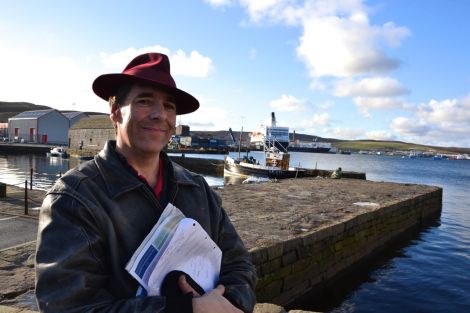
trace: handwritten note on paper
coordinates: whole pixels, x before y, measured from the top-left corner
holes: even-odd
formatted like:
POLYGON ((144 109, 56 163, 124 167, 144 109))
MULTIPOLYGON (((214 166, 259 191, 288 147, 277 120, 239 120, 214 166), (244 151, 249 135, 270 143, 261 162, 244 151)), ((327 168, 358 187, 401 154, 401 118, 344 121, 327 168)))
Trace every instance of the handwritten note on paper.
POLYGON ((174 234, 163 253, 160 257, 148 281, 149 295, 160 295, 160 287, 163 280, 168 273, 173 270, 178 270, 183 271, 188 274, 206 291, 214 288, 218 280, 220 271, 222 253, 220 249, 212 240, 203 228, 195 220, 188 218, 184 218, 179 224, 174 234))

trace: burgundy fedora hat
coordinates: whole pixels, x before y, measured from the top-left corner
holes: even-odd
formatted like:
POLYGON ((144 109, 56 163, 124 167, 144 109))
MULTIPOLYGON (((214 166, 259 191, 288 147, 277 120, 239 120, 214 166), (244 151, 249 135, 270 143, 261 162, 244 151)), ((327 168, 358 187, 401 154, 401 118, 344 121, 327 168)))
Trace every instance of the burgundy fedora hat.
POLYGON ((199 103, 197 99, 184 91, 177 88, 175 82, 170 73, 170 62, 166 55, 159 53, 147 53, 138 56, 131 61, 121 73, 111 74, 105 74, 97 77, 93 83, 92 88, 96 95, 107 101, 109 100, 109 97, 115 95, 120 86, 131 83, 140 83, 157 87, 167 92, 176 98, 177 114, 185 114, 190 113, 198 109, 199 103))

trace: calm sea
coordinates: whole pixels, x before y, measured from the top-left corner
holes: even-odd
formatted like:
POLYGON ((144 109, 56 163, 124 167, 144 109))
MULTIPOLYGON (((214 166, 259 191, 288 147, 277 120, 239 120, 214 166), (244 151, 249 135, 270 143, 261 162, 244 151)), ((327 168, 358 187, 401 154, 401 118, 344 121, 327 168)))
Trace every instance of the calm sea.
MULTIPOLYGON (((305 304, 304 309, 330 312, 470 312, 470 161, 450 160, 435 160, 422 158, 408 159, 387 156, 292 153, 291 158, 291 165, 323 169, 335 169, 339 167, 346 171, 365 172, 368 180, 423 184, 439 186, 443 188, 444 193, 442 214, 439 220, 419 232, 411 235, 399 245, 383 253, 383 257, 368 264, 367 268, 342 281, 321 298, 305 304)), ((24 180, 30 178, 30 168, 34 167, 33 188, 48 189, 60 175, 80 162, 76 159, 65 160, 33 155, 0 155, 0 182, 24 186, 24 180)), ((210 185, 223 185, 223 177, 206 177, 210 185)), ((261 153, 253 152, 254 157, 261 160, 261 153)), ((223 159, 222 156, 194 156, 223 159)))

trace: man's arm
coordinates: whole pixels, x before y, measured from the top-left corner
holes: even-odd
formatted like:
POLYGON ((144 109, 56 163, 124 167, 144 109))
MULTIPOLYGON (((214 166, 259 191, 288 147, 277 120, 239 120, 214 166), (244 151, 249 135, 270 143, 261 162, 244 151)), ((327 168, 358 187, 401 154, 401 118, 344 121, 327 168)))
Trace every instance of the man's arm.
POLYGON ((256 297, 255 290, 257 277, 255 268, 251 261, 251 257, 224 210, 222 208, 222 213, 220 221, 219 234, 219 239, 218 244, 223 253, 222 258, 221 271, 219 281, 225 288, 224 296, 236 306, 246 312, 252 312, 256 301, 256 297))
POLYGON ((109 278, 110 269, 106 265, 106 256, 104 250, 106 243, 104 237, 98 234, 99 228, 92 216, 85 216, 87 212, 80 201, 67 195, 48 195, 45 200, 40 215, 36 259, 36 295, 40 312, 83 312, 87 311, 104 312, 164 312, 166 301, 166 297, 151 297, 120 299, 110 293, 106 288, 109 278))

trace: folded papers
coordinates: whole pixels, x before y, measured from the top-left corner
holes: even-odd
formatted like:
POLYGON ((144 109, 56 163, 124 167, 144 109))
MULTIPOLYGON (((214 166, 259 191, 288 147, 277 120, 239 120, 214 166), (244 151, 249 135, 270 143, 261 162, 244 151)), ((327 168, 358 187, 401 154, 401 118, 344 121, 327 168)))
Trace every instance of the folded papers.
POLYGON ((195 219, 186 218, 182 212, 172 204, 168 204, 158 221, 132 256, 126 266, 126 270, 138 281, 145 290, 148 296, 161 295, 161 285, 166 275, 173 270, 179 270, 188 274, 206 291, 213 289, 219 278, 222 253, 220 249, 195 219))

